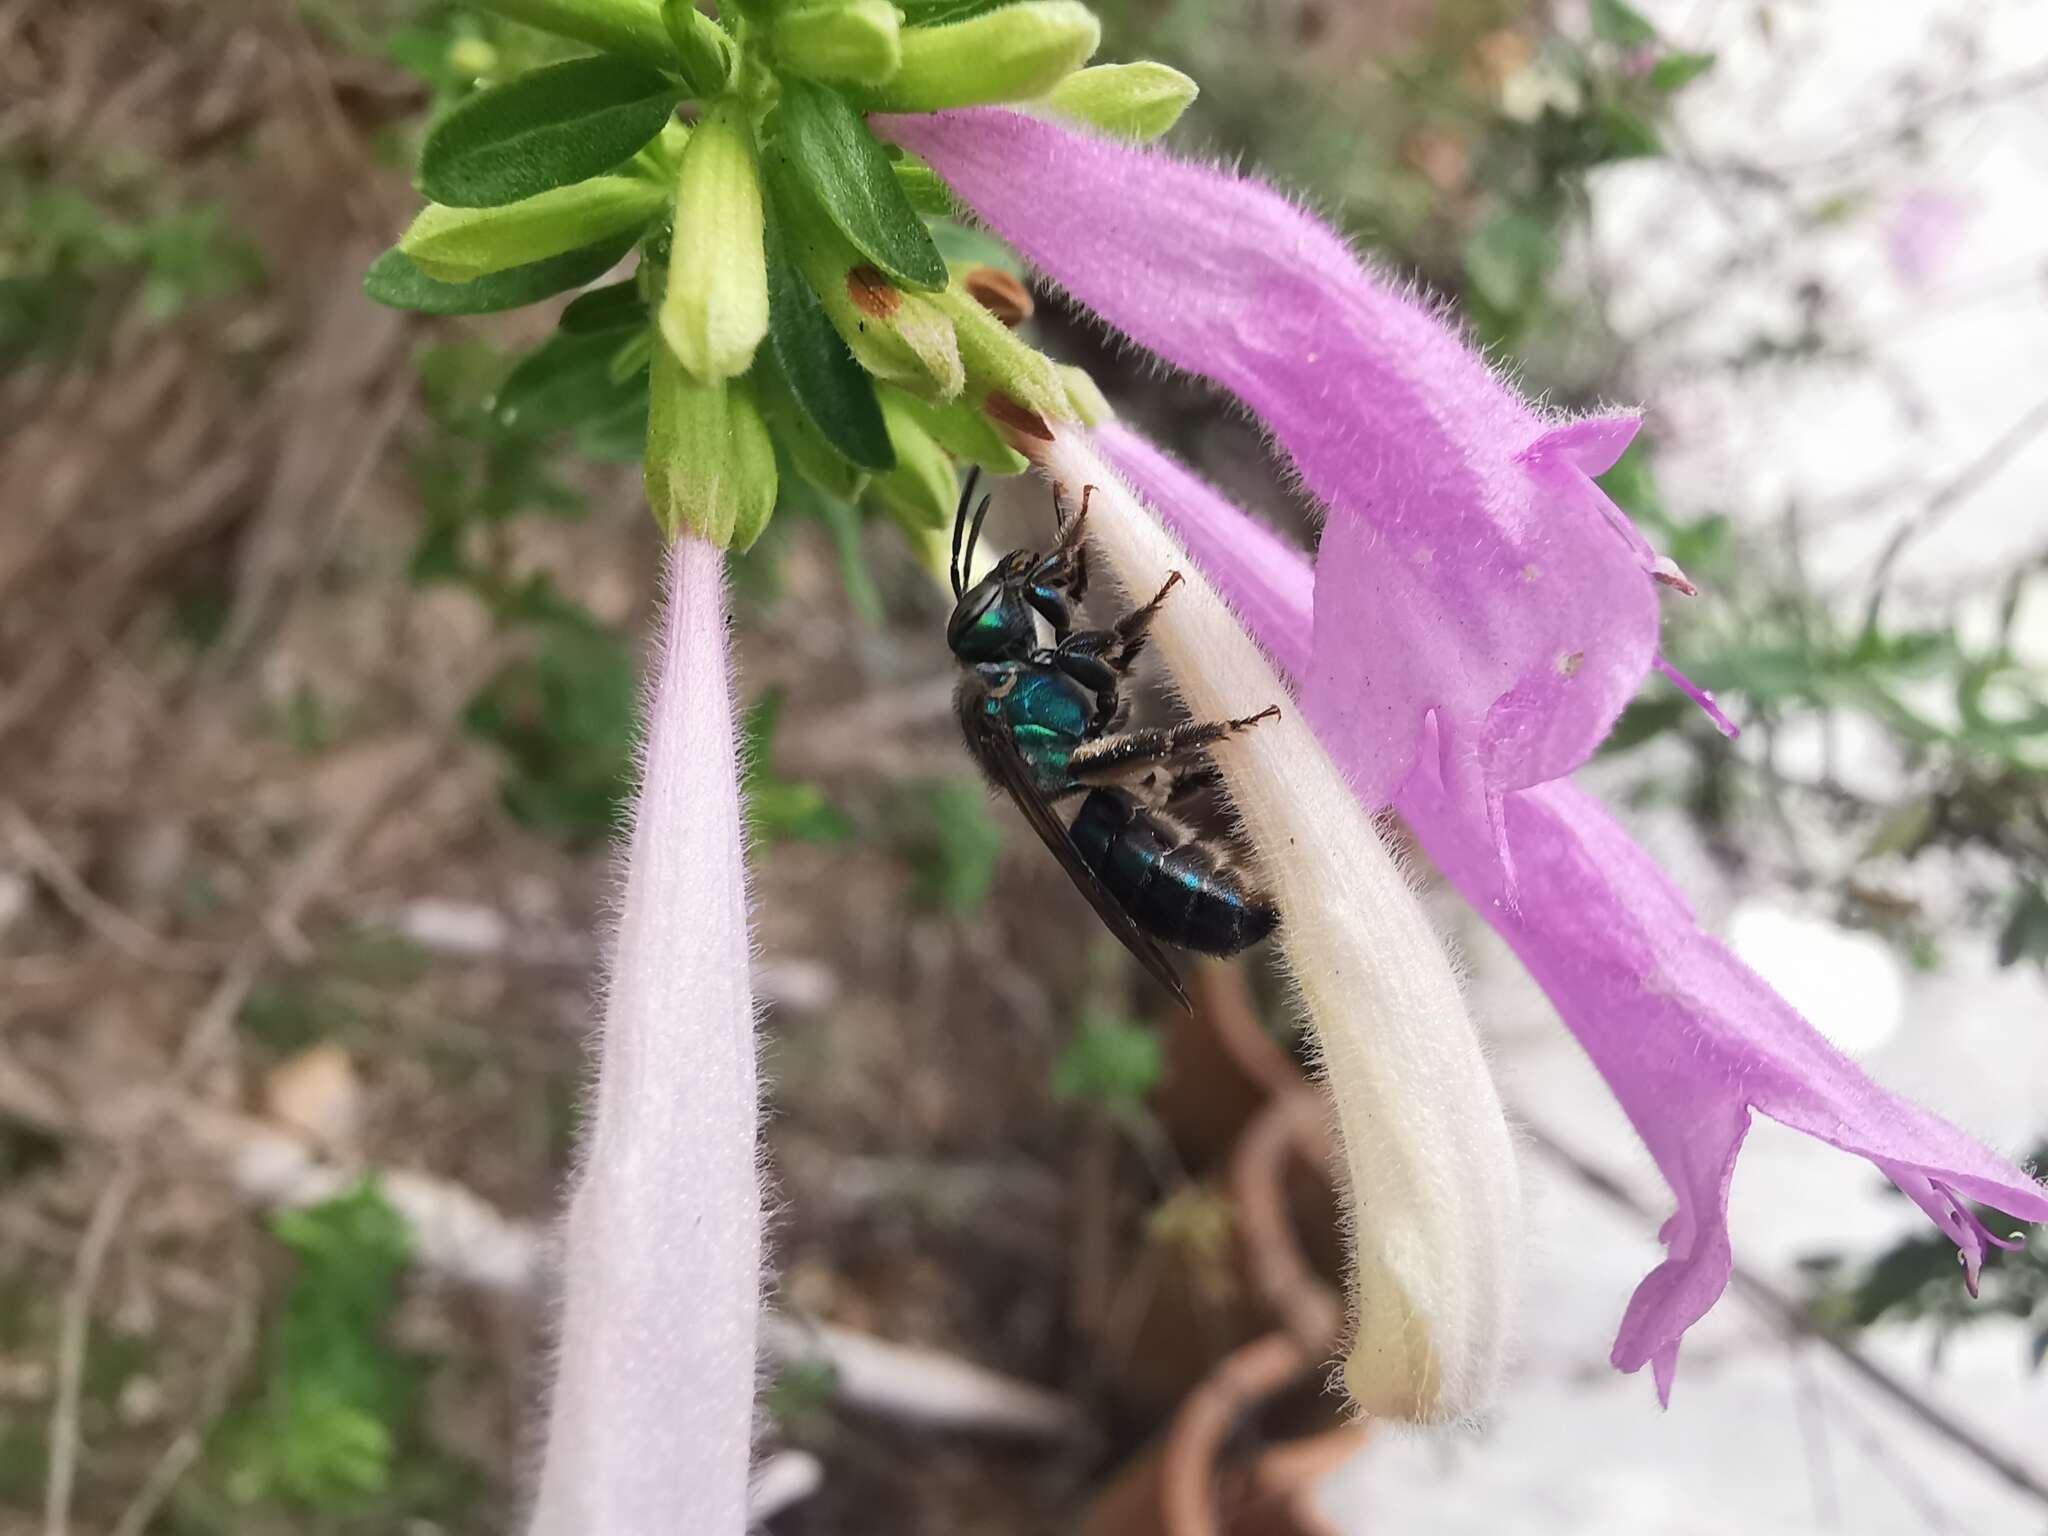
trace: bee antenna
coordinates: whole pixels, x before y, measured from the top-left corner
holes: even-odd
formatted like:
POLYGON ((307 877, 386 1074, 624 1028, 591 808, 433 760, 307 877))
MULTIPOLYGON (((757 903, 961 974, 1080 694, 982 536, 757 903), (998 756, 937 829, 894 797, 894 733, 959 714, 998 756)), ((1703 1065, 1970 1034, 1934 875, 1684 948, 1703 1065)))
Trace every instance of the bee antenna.
POLYGON ((990 509, 993 500, 992 496, 984 496, 976 510, 971 530, 968 535, 963 575, 971 572, 973 561, 985 519, 990 509))
POLYGON ((964 594, 965 586, 963 569, 961 562, 963 533, 980 475, 980 466, 974 466, 969 472, 957 507, 952 539, 950 576, 953 592, 956 600, 964 594))

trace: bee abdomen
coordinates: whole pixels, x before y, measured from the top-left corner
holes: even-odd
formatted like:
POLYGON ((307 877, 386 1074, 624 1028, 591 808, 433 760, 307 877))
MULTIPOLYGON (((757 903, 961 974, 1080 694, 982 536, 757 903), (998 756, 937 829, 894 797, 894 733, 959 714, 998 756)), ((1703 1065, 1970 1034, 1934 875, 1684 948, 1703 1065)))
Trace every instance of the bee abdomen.
POLYGON ((1070 832, 1083 860, 1141 929, 1165 943, 1216 956, 1232 955, 1264 939, 1276 928, 1280 915, 1269 899, 1249 885, 1241 872, 1213 849, 1189 838, 1177 825, 1141 808, 1116 790, 1097 790, 1087 796, 1070 832))

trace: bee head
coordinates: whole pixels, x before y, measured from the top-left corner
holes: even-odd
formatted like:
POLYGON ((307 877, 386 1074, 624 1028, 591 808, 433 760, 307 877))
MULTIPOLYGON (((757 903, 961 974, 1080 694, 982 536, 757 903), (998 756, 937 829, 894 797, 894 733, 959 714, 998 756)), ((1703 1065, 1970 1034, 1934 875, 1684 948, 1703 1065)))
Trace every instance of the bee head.
POLYGON ((947 644, 962 661, 971 663, 1024 658, 1039 646, 1039 635, 1036 614, 1024 597, 1024 578, 1028 552, 1013 553, 961 595, 947 624, 947 644))

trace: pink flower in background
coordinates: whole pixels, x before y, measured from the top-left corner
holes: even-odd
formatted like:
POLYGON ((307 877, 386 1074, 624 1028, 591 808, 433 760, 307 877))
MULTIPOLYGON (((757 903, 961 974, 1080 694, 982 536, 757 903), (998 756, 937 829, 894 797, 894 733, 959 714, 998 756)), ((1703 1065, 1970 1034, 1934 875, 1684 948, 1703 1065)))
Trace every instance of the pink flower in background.
POLYGON ((670 551, 665 616, 645 712, 643 758, 609 964, 599 1069, 563 1234, 564 1271, 557 1367, 532 1536, 652 1536, 658 1532, 738 1532, 746 1527, 762 1253, 762 1208, 756 1161, 757 1093, 743 835, 727 647, 722 551, 685 532, 670 551))
POLYGON ((1718 1298, 1732 1270, 1725 1200, 1753 1109, 1871 1159, 1957 1240, 1972 1279, 1990 1235, 1961 1204, 1974 1199, 2028 1220, 2048 1219, 2048 1191, 1958 1131, 1875 1085, 1698 925, 1664 875, 1566 775, 1588 757, 1659 658, 1655 553, 1592 481, 1628 444, 1634 416, 1548 421, 1482 363, 1427 304, 1363 270, 1338 235, 1258 182, 985 108, 876 122, 879 131, 923 157, 976 214, 1086 308, 1162 359, 1221 384, 1260 417, 1327 514, 1316 567, 1125 429, 1103 429, 1103 450, 1166 519, 1295 682, 1303 708, 1368 809, 1394 803, 1447 876, 1514 947, 1604 1075, 1679 1197, 1662 1235, 1670 1256, 1637 1289, 1612 1356, 1625 1371, 1650 1363, 1667 1398, 1681 1336, 1718 1298))
POLYGON ((1894 272, 1906 286, 1918 289, 1932 285, 1948 267, 1959 249, 1975 209, 1968 200, 1938 187, 1918 187, 1905 194, 1892 206, 1884 228, 1885 247, 1894 272))

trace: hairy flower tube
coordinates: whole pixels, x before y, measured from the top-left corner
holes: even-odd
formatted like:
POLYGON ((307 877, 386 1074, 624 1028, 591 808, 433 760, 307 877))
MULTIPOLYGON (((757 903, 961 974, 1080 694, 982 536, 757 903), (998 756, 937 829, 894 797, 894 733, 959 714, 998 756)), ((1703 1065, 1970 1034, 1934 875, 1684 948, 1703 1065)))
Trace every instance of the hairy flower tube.
POLYGON ((1150 631, 1191 719, 1241 719, 1281 701, 1280 715, 1217 747, 1214 754, 1283 922, 1279 935, 1332 1097, 1346 1168, 1352 1331, 1344 1372, 1346 1390, 1364 1410, 1382 1417, 1425 1422, 1467 1418, 1482 1406, 1501 1374, 1522 1229, 1520 1179, 1507 1123, 1449 959, 1409 883, 1337 766, 1295 709, 1270 661, 1170 534, 1136 501, 1079 430, 1026 447, 1073 506, 1090 486, 1091 540, 1135 605, 1181 574, 1150 631))
POLYGON ((1259 182, 1009 112, 983 110, 879 120, 881 132, 923 157, 960 200, 1084 306, 1162 359, 1218 382, 1255 411, 1327 514, 1311 587, 1306 562, 1126 432, 1101 429, 1116 462, 1170 522, 1295 680, 1301 707, 1369 810, 1393 803, 1461 892, 1515 947, 1609 1082, 1679 1197, 1662 1235, 1670 1255, 1635 1294, 1613 1353, 1623 1370, 1651 1364, 1667 1398, 1682 1334, 1724 1290, 1732 1266, 1725 1214, 1734 1161, 1754 1109, 1871 1159, 1958 1241, 1971 1280, 1990 1234, 1962 1203, 1971 1198, 2028 1220, 2048 1217, 2048 1192, 1953 1128, 1878 1088, 1697 925, 1677 892, 1565 775, 1586 759, 1655 665, 1658 585, 1675 577, 1590 478, 1612 464, 1637 426, 1632 416, 1561 422, 1543 417, 1482 363, 1431 308, 1366 271, 1334 232, 1259 182))
POLYGON ((722 550, 686 535, 670 551, 666 611, 647 698, 641 768, 609 961, 597 1077, 562 1237, 563 1268, 558 1353, 542 1475, 531 1529, 535 1536, 648 1536, 673 1531, 737 1533, 745 1529, 762 1253, 754 1032, 743 833, 728 660, 722 550))

